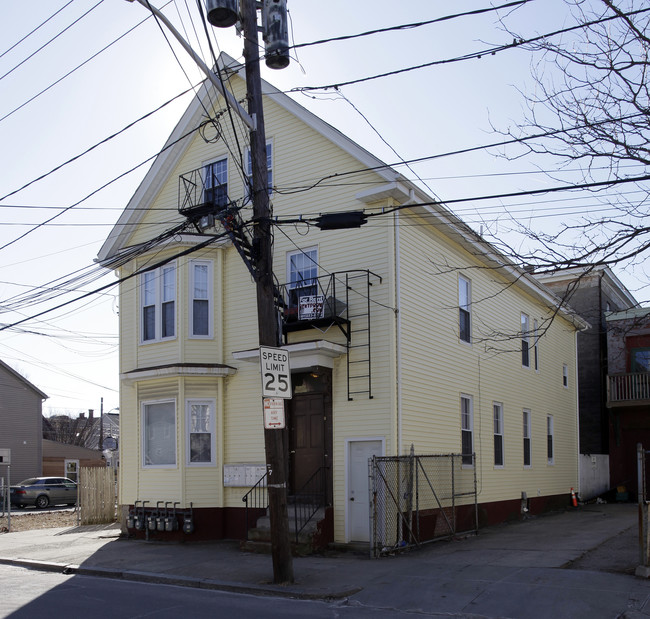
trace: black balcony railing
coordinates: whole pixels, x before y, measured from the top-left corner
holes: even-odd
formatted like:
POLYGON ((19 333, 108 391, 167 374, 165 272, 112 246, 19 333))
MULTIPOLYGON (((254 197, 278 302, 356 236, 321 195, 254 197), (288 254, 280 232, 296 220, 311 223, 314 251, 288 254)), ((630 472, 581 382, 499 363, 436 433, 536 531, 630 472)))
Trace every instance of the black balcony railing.
POLYGON ((348 324, 348 305, 346 301, 346 287, 334 273, 326 276, 316 277, 281 285, 277 288, 281 299, 285 331, 292 331, 310 325, 322 323, 335 323, 341 325, 347 338, 348 334, 343 325, 348 324))
POLYGON ((228 207, 231 203, 228 196, 228 188, 227 183, 220 183, 211 166, 204 167, 182 174, 179 178, 179 187, 178 208, 180 213, 189 219, 196 220, 208 215, 214 214, 228 207))
POLYGON ((607 401, 610 406, 630 405, 646 401, 650 401, 650 373, 632 373, 610 374, 607 378, 607 401))

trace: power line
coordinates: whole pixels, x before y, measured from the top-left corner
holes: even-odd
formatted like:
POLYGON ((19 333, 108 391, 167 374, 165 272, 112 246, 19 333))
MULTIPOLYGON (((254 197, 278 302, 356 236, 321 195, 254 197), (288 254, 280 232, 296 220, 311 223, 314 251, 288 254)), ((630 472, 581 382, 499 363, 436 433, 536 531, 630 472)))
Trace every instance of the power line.
POLYGON ((566 129, 555 129, 519 138, 512 138, 478 146, 470 147, 424 156, 390 164, 382 163, 372 166, 327 175, 306 186, 282 190, 277 188, 277 193, 286 194, 301 193, 322 185, 327 180, 360 174, 371 171, 400 167, 402 165, 420 163, 436 159, 504 146, 526 142, 532 140, 548 137, 587 127, 595 127, 611 123, 618 122, 640 116, 646 116, 641 112, 613 119, 608 119, 566 129))
POLYGON ((489 7, 445 16, 429 20, 376 29, 360 33, 322 39, 310 42, 295 44, 289 47, 294 49, 334 42, 349 40, 388 32, 413 29, 462 17, 472 16, 492 12, 525 4, 534 0, 518 0, 494 7, 489 7))
POLYGON ((0 59, 37 31, 68 6, 75 0, 69 0, 68 2, 40 24, 7 49, 4 52, 0 53, 0 59))
POLYGON ((1 122, 8 118, 58 84, 112 46, 148 20, 152 16, 151 14, 113 41, 97 52, 69 71, 61 77, 15 108, 0 118, 0 122, 1 122))
POLYGON ((172 142, 168 143, 158 152, 129 169, 123 172, 71 205, 67 206, 55 215, 40 223, 35 225, 28 231, 1 246, 0 251, 21 240, 36 230, 51 222, 90 198, 112 184, 153 160, 162 153, 193 134, 200 129, 202 125, 187 132, 172 142))
POLYGON ((61 31, 24 59, 0 77, 0 81, 6 77, 46 47, 89 14, 105 0, 100 0, 96 4, 61 31))
MULTIPOLYGON (((306 92, 320 90, 339 89, 343 87, 392 76, 434 66, 449 64, 475 59, 480 59, 485 56, 493 56, 500 52, 519 47, 545 39, 576 30, 581 29, 620 18, 619 14, 599 19, 558 30, 527 39, 514 39, 513 42, 451 58, 437 60, 361 78, 319 86, 311 86, 295 87, 287 92, 306 92)), ((650 11, 650 8, 623 13, 624 16, 632 16, 650 11)))
MULTIPOLYGON (((19 325, 77 302, 116 286, 141 274, 155 269, 165 265, 174 260, 204 248, 228 235, 227 231, 216 235, 212 236, 200 243, 161 260, 155 263, 136 270, 132 273, 121 278, 115 281, 85 293, 75 298, 61 303, 55 306, 39 312, 33 315, 14 322, 10 324, 0 325, 0 332, 13 328, 19 325)), ((130 256, 127 260, 120 260, 120 265, 133 258, 130 256)), ((111 264, 111 268, 115 268, 116 264, 111 264)))
MULTIPOLYGON (((632 182, 650 181, 650 174, 642 176, 587 183, 574 184, 540 189, 470 197, 458 198, 447 200, 404 204, 384 209, 380 212, 367 213, 368 218, 386 215, 401 210, 415 208, 419 206, 438 206, 468 202, 517 197, 583 189, 592 189, 600 187, 612 186, 632 182)), ((278 225, 290 225, 303 223, 312 224, 316 221, 316 215, 303 216, 299 218, 283 219, 277 217, 272 219, 272 223, 278 225)))

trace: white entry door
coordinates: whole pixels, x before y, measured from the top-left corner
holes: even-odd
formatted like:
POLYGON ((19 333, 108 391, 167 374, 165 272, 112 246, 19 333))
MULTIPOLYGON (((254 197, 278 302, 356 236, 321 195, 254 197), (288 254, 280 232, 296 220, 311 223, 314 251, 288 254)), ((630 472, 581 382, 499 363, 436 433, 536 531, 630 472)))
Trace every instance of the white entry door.
POLYGON ((382 440, 353 440, 348 443, 348 495, 347 500, 348 535, 349 541, 369 542, 369 515, 370 502, 369 497, 369 477, 368 460, 373 456, 382 456, 382 440))

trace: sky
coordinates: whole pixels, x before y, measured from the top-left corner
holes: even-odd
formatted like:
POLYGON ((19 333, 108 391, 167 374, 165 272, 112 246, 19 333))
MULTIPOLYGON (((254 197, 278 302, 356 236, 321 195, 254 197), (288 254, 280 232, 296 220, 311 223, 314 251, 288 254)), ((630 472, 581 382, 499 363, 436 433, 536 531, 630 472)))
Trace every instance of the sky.
MULTIPOLYGON (((0 24, 0 309, 0 325, 16 325, 0 332, 0 358, 50 396, 43 405, 45 414, 111 410, 118 406, 118 306, 116 286, 69 303, 94 289, 115 282, 115 275, 95 263, 98 250, 192 97, 191 87, 204 79, 192 61, 139 3, 122 0, 0 0, 3 18, 0 24)), ((563 0, 531 0, 522 7, 460 17, 421 27, 297 48, 287 70, 263 69, 261 76, 385 161, 392 163, 484 145, 501 139, 499 132, 519 127, 526 113, 522 92, 534 92, 531 69, 542 60, 521 47, 464 61, 444 63, 347 86, 298 92, 296 88, 331 85, 477 52, 512 41, 500 19, 527 39, 574 23, 563 0)), ((483 150, 434 159, 400 170, 442 201, 543 188, 582 178, 575 168, 548 175, 555 163, 541 157, 507 160, 498 149, 483 150)), ((327 0, 288 0, 292 43, 305 43, 506 4, 481 0, 446 3, 429 0, 327 0)), ((528 240, 515 232, 519 222, 551 232, 599 205, 593 195, 560 195, 522 200, 460 203, 452 209, 488 239, 506 239, 515 248, 524 248, 528 240)), ((195 0, 152 0, 185 35, 197 52, 210 63, 195 0)), ((243 43, 234 29, 209 29, 215 48, 241 60, 243 43)), ((613 270, 641 302, 648 296, 642 265, 613 270)))

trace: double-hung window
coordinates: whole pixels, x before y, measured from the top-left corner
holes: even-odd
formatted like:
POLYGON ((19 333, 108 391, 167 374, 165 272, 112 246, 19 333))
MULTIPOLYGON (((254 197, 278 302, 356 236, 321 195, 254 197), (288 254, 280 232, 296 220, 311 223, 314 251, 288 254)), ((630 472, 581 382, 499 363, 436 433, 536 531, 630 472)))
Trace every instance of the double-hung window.
POLYGON ((229 202, 228 195, 228 186, 227 159, 225 158, 208 164, 204 167, 204 202, 220 207, 226 206, 229 202))
POLYGON ((141 340, 145 342, 158 341, 164 339, 169 339, 175 337, 176 311, 176 268, 174 264, 170 264, 151 271, 146 272, 141 275, 141 340))
POLYGON ((470 280, 462 276, 459 276, 459 336, 462 341, 469 342, 471 341, 471 316, 470 312, 471 300, 471 293, 470 280))
POLYGON ((564 388, 568 388, 569 383, 568 366, 567 364, 563 364, 562 373, 562 383, 564 388))
POLYGON ((522 366, 527 368, 530 367, 530 320, 528 315, 522 312, 521 317, 521 344, 522 362, 522 366))
POLYGON ((547 419, 547 461, 549 465, 554 464, 554 429, 553 416, 548 414, 547 419))
POLYGON ((190 337, 204 337, 208 338, 212 336, 212 262, 204 260, 193 260, 189 262, 190 274, 190 337))
POLYGON ((173 399, 169 401, 147 402, 142 403, 142 467, 176 467, 176 403, 173 399))
POLYGON ((186 443, 187 463, 191 466, 209 466, 215 464, 215 400, 195 400, 191 399, 186 401, 186 432, 187 438, 186 443))
POLYGON ((527 409, 523 409, 523 463, 525 467, 530 467, 532 462, 531 457, 531 411, 527 409))
POLYGON ((494 439, 494 467, 503 467, 504 463, 504 436, 503 405, 504 404, 495 402, 493 405, 494 439))
POLYGON ((467 466, 473 465, 473 404, 472 397, 468 395, 461 395, 461 443, 462 465, 467 466))
POLYGON ((290 298, 292 305, 297 305, 300 297, 313 295, 317 294, 318 258, 318 252, 317 248, 313 248, 295 252, 290 252, 287 257, 288 263, 288 278, 290 294, 290 298))
MULTIPOLYGON (((271 195, 273 191, 273 167, 272 144, 267 142, 266 147, 267 182, 267 190, 269 195, 271 195)), ((250 148, 246 152, 246 176, 247 188, 245 193, 248 198, 250 198, 251 192, 250 190, 252 185, 252 161, 250 148)))
POLYGON ((533 345, 533 355, 534 369, 539 372, 539 339, 540 337, 538 321, 535 319, 533 322, 533 336, 534 340, 533 345))

